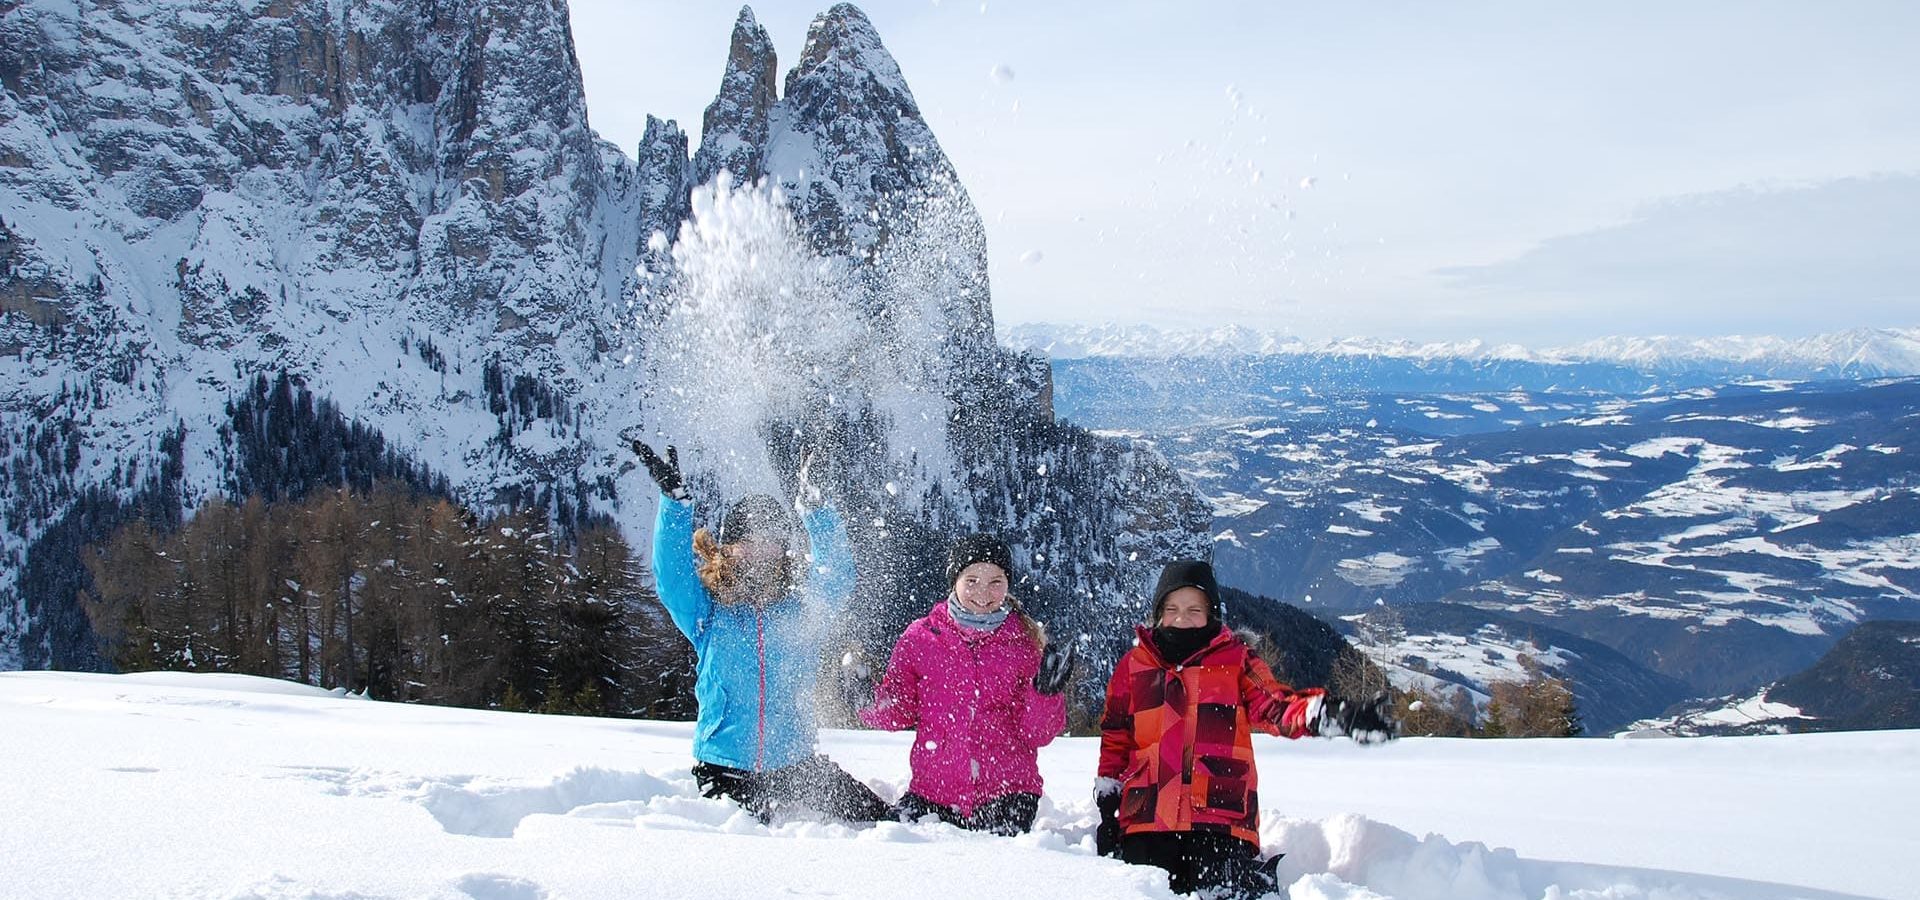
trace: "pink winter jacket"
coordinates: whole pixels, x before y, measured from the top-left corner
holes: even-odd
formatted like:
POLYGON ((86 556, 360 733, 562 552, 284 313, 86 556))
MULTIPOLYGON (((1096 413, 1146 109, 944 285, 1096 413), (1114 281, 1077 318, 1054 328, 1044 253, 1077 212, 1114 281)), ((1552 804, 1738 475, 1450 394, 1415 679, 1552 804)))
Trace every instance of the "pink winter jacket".
POLYGON ((1065 726, 1065 697, 1041 695, 1031 685, 1042 655, 1016 614, 989 633, 964 627, 954 620, 944 600, 927 615, 909 625, 895 647, 874 703, 860 715, 869 727, 888 730, 917 729, 910 756, 910 791, 968 816, 981 803, 1012 793, 1041 793, 1043 783, 1037 768, 1037 749, 1051 741, 1065 726))

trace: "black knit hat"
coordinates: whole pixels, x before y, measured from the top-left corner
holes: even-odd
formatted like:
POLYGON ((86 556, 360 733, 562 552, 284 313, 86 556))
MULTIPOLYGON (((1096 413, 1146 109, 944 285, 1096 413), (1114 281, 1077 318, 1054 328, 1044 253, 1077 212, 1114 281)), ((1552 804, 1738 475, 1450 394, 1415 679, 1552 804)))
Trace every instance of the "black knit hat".
POLYGON ((784 540, 792 534, 794 525, 786 506, 772 496, 761 494, 745 496, 735 503, 722 520, 718 536, 719 541, 724 544, 737 542, 752 534, 770 534, 784 540))
POLYGON ((946 566, 947 583, 950 587, 968 566, 980 562, 990 563, 1000 568, 1011 583, 1013 576, 1010 550, 1005 542, 992 535, 976 533, 959 536, 951 545, 946 566))
POLYGON ((1219 624, 1222 618, 1223 608, 1219 587, 1210 563, 1199 560, 1177 560, 1167 564, 1163 570, 1154 589, 1152 609, 1148 624, 1158 624, 1167 596, 1176 590, 1185 587, 1194 587, 1204 592, 1208 599, 1208 613, 1210 623, 1219 624))

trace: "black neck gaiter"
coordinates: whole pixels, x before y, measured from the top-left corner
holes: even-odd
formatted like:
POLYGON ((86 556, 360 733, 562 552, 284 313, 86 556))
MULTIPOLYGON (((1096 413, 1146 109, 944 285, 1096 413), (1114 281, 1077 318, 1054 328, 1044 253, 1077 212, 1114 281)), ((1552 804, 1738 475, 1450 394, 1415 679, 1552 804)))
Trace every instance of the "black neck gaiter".
POLYGON ((1218 624, 1209 624, 1191 628, 1178 628, 1166 626, 1156 626, 1152 631, 1155 647, 1164 661, 1177 665, 1184 663, 1208 644, 1221 631, 1218 624))

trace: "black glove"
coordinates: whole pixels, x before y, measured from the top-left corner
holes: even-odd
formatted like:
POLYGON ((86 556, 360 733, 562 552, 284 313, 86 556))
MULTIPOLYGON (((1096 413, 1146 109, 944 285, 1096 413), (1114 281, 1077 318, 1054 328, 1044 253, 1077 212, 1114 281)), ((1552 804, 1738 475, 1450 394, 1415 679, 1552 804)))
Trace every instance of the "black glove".
POLYGON ((1043 648, 1041 664, 1033 682, 1036 691, 1044 695, 1058 695, 1066 688, 1077 658, 1078 641, 1068 641, 1063 644, 1050 643, 1043 648))
POLYGON ((666 455, 664 460, 642 441, 635 439, 630 442, 634 453, 639 456, 663 494, 677 501, 685 501, 688 497, 678 460, 676 447, 670 445, 666 447, 666 455))
POLYGON ((1390 700, 1385 692, 1364 703, 1346 700, 1331 700, 1323 704, 1321 718, 1315 730, 1321 736, 1347 736, 1359 743, 1368 744, 1391 740, 1397 737, 1398 723, 1392 718, 1390 700))
POLYGON ((1121 795, 1119 782, 1105 778, 1096 780, 1096 806, 1100 814, 1101 820, 1095 831, 1096 852, 1102 856, 1118 858, 1121 831, 1117 816, 1121 795))
POLYGON ((848 710, 857 714, 873 704, 875 696, 874 672, 858 649, 851 649, 843 655, 837 675, 838 690, 848 710))

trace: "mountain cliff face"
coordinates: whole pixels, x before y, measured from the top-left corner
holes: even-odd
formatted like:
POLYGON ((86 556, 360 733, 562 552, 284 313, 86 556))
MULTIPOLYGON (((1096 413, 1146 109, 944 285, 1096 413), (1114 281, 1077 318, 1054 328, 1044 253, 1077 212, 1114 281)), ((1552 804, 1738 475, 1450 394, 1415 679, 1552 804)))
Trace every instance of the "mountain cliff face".
POLYGON ((830 481, 859 528, 869 605, 889 612, 921 603, 943 534, 975 526, 1008 532, 1034 577, 1027 594, 1065 618, 1099 624, 1114 616, 1088 612, 1143 591, 1157 560, 1205 551, 1206 510, 1155 454, 1094 437, 1052 419, 1045 363, 995 346, 981 222, 866 16, 844 4, 818 18, 780 96, 771 41, 744 10, 696 153, 675 123, 654 121, 632 160, 590 131, 564 3, 554 0, 327 2, 320 0, 150 0, 95 6, 37 0, 0 3, 0 440, 8 488, 0 502, 0 665, 87 665, 88 636, 72 602, 78 548, 128 518, 181 510, 246 483, 229 410, 257 375, 286 373, 428 471, 471 508, 542 507, 560 524, 609 516, 644 547, 654 494, 619 435, 637 426, 662 442, 697 443, 706 433, 660 394, 686 345, 663 338, 691 304, 689 230, 701 224, 689 192, 726 171, 735 185, 757 182, 790 213, 802 256, 852 292, 852 314, 832 341, 789 329, 798 358, 820 370, 826 347, 869 346, 887 364, 829 371, 790 412, 797 439, 763 421, 707 456, 751 455, 784 472, 804 446, 838 451, 830 481))
POLYGON ((782 189, 812 248, 823 257, 843 257, 866 264, 865 319, 884 328, 891 323, 890 270, 927 263, 928 249, 915 242, 947 241, 953 251, 936 273, 915 273, 932 282, 913 286, 942 293, 938 338, 948 343, 953 364, 971 374, 997 356, 986 270, 984 229, 955 172, 921 114, 898 67, 864 14, 851 4, 839 4, 812 22, 800 59, 785 77, 784 94, 776 97, 773 74, 777 69, 773 43, 746 9, 736 24, 719 94, 706 111, 701 148, 691 161, 693 183, 709 183, 725 169, 737 183, 750 184, 765 178, 782 189))

